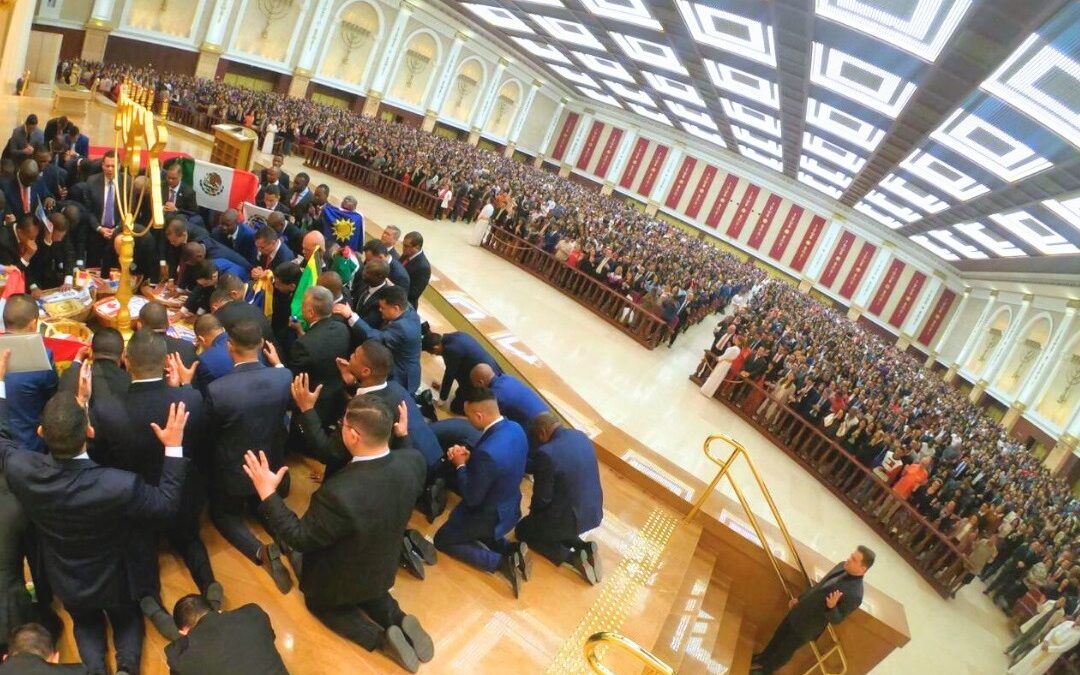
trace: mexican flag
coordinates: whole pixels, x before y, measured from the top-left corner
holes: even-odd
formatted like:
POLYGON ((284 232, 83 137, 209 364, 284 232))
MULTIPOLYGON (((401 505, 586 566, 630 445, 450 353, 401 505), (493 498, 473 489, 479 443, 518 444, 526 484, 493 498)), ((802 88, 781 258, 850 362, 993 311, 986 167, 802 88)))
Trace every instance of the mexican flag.
POLYGON ((302 317, 302 307, 304 295, 307 289, 317 285, 317 280, 320 273, 319 262, 322 253, 320 248, 316 248, 309 258, 303 269, 302 274, 297 284, 292 298, 291 309, 291 315, 297 317, 305 331, 309 327, 302 317))
POLYGON ((251 172, 213 164, 192 158, 186 158, 181 160, 183 174, 182 181, 194 189, 198 206, 221 212, 231 208, 239 209, 242 202, 254 202, 258 189, 258 180, 256 175, 251 172))

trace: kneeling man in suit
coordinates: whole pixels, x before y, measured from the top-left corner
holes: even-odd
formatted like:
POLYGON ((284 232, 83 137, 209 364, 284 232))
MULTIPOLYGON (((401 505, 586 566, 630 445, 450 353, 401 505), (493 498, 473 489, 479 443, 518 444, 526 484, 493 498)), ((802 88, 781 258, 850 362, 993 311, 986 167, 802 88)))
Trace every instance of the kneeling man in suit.
POLYGON ((289 675, 274 642, 275 634, 268 615, 256 604, 250 603, 229 611, 215 611, 203 595, 191 594, 179 599, 173 608, 173 618, 182 636, 165 647, 165 654, 171 675, 289 675))

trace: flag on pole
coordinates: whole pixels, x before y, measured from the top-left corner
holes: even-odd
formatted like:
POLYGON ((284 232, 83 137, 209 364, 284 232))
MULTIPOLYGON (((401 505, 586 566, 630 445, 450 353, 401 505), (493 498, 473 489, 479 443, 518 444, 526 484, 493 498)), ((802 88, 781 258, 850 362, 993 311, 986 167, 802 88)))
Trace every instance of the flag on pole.
POLYGON ((358 212, 341 209, 327 204, 322 209, 323 233, 328 243, 336 241, 340 246, 346 246, 355 251, 361 250, 364 244, 364 216, 358 212))
POLYGON ((251 172, 214 164, 190 158, 183 158, 181 162, 183 182, 193 188, 198 206, 221 212, 231 208, 239 208, 242 202, 253 202, 258 190, 258 180, 255 174, 251 172))
POLYGON ((319 265, 319 260, 322 254, 321 249, 316 248, 309 257, 294 291, 291 306, 291 315, 298 318, 305 331, 309 327, 302 317, 302 306, 304 294, 308 288, 315 286, 320 272, 319 265))
POLYGON ((267 219, 273 211, 265 208, 259 207, 254 204, 246 201, 242 203, 241 212, 244 221, 248 226, 257 231, 261 227, 267 224, 267 219))

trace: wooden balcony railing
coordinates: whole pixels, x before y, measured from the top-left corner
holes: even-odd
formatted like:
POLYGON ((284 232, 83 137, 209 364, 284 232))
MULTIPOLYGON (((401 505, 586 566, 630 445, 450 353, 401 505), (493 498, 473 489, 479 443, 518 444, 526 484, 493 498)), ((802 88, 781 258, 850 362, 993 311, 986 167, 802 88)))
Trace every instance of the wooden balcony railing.
MULTIPOLYGON (((719 388, 715 397, 783 450, 843 502, 886 541, 943 597, 950 598, 963 586, 968 569, 966 557, 951 537, 943 533, 905 500, 898 497, 890 487, 823 431, 787 405, 778 405, 773 417, 765 423, 754 417, 756 411, 744 409, 745 401, 755 399, 769 401, 767 392, 754 382, 741 381, 748 388, 741 403, 730 400, 726 387, 719 388)), ((695 374, 689 378, 699 385, 704 380, 695 374)))
POLYGON ((667 326, 661 318, 646 310, 626 295, 557 259, 551 254, 523 239, 498 227, 493 227, 483 246, 494 253, 552 285, 649 349, 655 348, 664 339, 667 326))
POLYGON ((168 120, 187 127, 206 133, 213 134, 213 126, 217 124, 228 123, 227 119, 223 117, 213 116, 204 112, 188 110, 175 105, 169 107, 167 115, 168 120))
POLYGON ((339 178, 349 183, 390 200, 429 219, 433 218, 439 202, 438 196, 425 190, 406 184, 396 179, 341 157, 307 146, 305 166, 339 178))

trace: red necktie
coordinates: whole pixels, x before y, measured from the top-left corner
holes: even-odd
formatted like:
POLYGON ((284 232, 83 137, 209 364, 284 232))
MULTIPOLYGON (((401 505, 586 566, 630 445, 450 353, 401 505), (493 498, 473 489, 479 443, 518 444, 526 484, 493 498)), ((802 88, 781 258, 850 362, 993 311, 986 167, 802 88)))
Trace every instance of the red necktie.
POLYGON ((298 193, 294 193, 291 203, 291 206, 295 207, 297 204, 299 200, 300 194, 298 193))
POLYGON ((31 191, 29 186, 23 186, 22 191, 23 213, 30 213, 30 193, 31 191))

